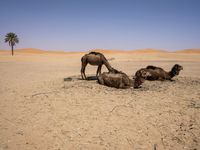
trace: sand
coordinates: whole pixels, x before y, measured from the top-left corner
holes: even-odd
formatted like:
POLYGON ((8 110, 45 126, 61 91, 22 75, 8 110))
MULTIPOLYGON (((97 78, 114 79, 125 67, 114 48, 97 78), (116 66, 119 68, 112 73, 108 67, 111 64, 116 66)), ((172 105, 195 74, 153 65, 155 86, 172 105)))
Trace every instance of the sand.
MULTIPOLYGON (((200 149, 200 54, 188 53, 105 53, 105 56, 109 59, 112 66, 127 73, 131 78, 137 70, 148 65, 156 65, 168 70, 176 63, 181 64, 184 68, 180 75, 174 78, 175 82, 146 81, 140 89, 116 89, 100 85, 94 80, 85 81, 80 79, 80 58, 85 53, 70 53, 66 54, 54 53, 28 53, 16 52, 14 56, 10 56, 10 52, 0 52, 0 150, 31 150, 35 149, 48 150, 77 150, 81 149, 86 150, 156 150, 191 150, 200 149)), ((86 72, 86 76, 94 76, 97 67, 87 65, 86 72)), ((107 71, 104 66, 103 71, 107 71)))

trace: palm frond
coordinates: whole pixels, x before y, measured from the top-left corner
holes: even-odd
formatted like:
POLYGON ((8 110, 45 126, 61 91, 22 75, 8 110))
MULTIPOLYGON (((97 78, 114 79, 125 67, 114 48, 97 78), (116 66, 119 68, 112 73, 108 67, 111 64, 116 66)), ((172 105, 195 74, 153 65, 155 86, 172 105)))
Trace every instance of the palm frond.
POLYGON ((9 45, 12 46, 13 46, 17 43, 19 43, 19 40, 16 34, 12 32, 8 33, 7 33, 4 40, 6 41, 4 42, 9 42, 9 45))

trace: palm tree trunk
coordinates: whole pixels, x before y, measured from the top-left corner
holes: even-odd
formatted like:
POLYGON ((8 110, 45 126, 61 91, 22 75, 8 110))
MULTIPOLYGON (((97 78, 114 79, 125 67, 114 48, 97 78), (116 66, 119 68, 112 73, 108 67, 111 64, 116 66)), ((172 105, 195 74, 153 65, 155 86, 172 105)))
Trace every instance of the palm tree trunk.
POLYGON ((11 45, 12 55, 13 57, 14 54, 13 45, 11 45))

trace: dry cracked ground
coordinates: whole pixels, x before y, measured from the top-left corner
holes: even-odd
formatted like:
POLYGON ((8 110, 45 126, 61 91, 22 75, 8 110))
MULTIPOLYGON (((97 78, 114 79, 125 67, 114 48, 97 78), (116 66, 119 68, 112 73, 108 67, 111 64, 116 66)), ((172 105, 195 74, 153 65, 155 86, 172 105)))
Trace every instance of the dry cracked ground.
MULTIPOLYGON (((116 150, 184 150, 200 150, 200 79, 197 73, 194 77, 188 71, 175 78, 175 82, 146 81, 140 89, 117 89, 99 85, 96 80, 81 80, 78 71, 74 76, 68 75, 64 75, 66 63, 60 67, 61 63, 57 65, 53 65, 46 70, 47 66, 39 69, 43 65, 41 63, 32 65, 28 62, 14 64, 17 62, 1 62, 0 69, 1 69, 0 104, 0 150, 32 150, 37 149, 46 150, 116 150), (49 76, 48 80, 43 81, 43 79, 49 76), (53 73, 57 68, 57 73, 53 73), (55 78, 55 74, 60 75, 55 78)), ((77 59, 77 70, 79 70, 79 59, 77 59)), ((130 62, 125 61, 124 66, 130 62)), ((117 62, 112 62, 117 67, 117 62)), ((186 62, 183 66, 187 66, 186 62)))
MULTIPOLYGON (((12 108, 21 111, 14 114, 8 110, 1 111, 1 149, 58 149, 129 149, 189 149, 194 150, 200 148, 200 133, 199 129, 200 121, 200 91, 196 90, 200 88, 200 81, 198 78, 180 77, 173 82, 146 81, 141 89, 119 89, 111 88, 97 84, 97 80, 85 81, 74 78, 70 81, 66 80, 54 82, 46 83, 50 88, 38 93, 23 95, 19 93, 19 102, 12 108), (14 141, 14 145, 8 145, 14 141)), ((4 99, 11 105, 13 100, 4 99)))

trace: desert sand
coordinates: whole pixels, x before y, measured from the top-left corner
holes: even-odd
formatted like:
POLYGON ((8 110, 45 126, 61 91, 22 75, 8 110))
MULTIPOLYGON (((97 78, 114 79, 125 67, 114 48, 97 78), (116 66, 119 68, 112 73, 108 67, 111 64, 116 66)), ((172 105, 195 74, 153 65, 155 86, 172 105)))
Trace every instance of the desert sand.
MULTIPOLYGON (((43 150, 127 150, 196 150, 200 149, 200 53, 195 53, 184 51, 176 53, 161 52, 148 52, 148 50, 141 52, 110 52, 103 51, 112 66, 127 73, 131 78, 137 70, 148 65, 154 65, 162 67, 166 70, 170 70, 173 65, 177 63, 183 66, 184 70, 180 72, 180 75, 174 78, 175 82, 163 81, 145 81, 141 89, 117 89, 99 85, 96 80, 80 80, 80 59, 86 53, 52 53, 36 51, 32 49, 28 52, 25 50, 17 51, 14 56, 10 56, 10 51, 0 51, 0 150, 32 150, 36 149, 43 150)), ((97 67, 88 65, 86 71, 86 76, 94 76, 96 71, 97 67)), ((104 65, 103 71, 107 71, 104 65)))

